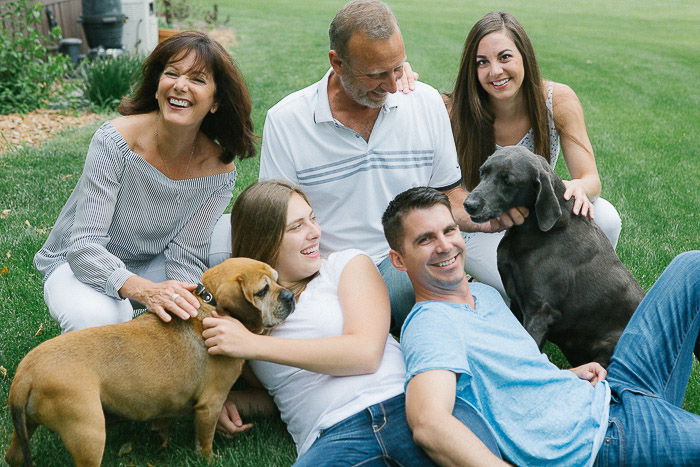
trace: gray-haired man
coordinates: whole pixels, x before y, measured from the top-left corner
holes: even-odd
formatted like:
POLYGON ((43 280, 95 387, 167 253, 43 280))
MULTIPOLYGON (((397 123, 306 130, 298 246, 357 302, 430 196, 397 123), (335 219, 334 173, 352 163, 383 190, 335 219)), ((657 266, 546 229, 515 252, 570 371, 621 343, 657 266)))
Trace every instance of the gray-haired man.
POLYGON ((260 179, 283 179, 300 186, 310 199, 324 232, 321 242, 322 253, 358 247, 370 254, 388 286, 392 305, 392 331, 397 333, 413 302, 413 292, 406 274, 393 268, 388 259, 389 248, 382 231, 381 216, 389 201, 400 192, 415 186, 430 186, 446 193, 450 199, 460 228, 465 231, 493 231, 501 229, 503 225, 472 223, 461 206, 465 197, 448 115, 439 93, 428 85, 418 82, 413 93, 397 93, 397 80, 402 77, 405 52, 402 35, 395 17, 387 5, 377 0, 357 0, 348 3, 338 12, 329 29, 330 45, 329 57, 331 68, 320 81, 285 98, 269 110, 264 127, 260 171, 260 179))

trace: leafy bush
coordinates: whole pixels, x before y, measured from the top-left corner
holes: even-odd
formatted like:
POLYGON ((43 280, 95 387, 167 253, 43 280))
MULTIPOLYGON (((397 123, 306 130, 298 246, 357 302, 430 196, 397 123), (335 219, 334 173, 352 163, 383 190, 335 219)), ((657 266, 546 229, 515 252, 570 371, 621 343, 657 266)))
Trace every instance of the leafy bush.
POLYGON ((56 27, 47 35, 41 34, 41 16, 43 11, 41 2, 31 2, 27 0, 15 0, 7 2, 0 2, 0 63, 0 114, 31 111, 48 103, 53 93, 57 89, 56 85, 70 69, 70 59, 63 55, 49 55, 47 45, 56 45, 61 35, 60 28, 56 27))
POLYGON ((129 92, 131 86, 138 78, 143 61, 143 57, 136 55, 124 55, 114 56, 98 57, 91 61, 85 61, 81 64, 80 76, 82 80, 83 96, 95 109, 102 111, 115 110, 123 96, 129 92))

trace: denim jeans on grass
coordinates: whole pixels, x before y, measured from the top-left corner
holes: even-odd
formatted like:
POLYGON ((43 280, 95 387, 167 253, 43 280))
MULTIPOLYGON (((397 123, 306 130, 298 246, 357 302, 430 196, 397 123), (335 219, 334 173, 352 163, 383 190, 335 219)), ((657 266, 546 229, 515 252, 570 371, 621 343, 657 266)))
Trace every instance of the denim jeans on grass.
MULTIPOLYGON (((308 450, 297 461, 294 465, 308 467, 333 466, 431 466, 435 465, 413 441, 406 417, 404 394, 400 394, 383 402, 371 406, 322 431, 317 439, 308 450)), ((461 399, 457 399, 453 415, 472 430, 496 455, 500 457, 495 439, 490 429, 476 410, 461 399)))
POLYGON ((680 409, 692 366, 692 353, 700 358, 700 250, 681 254, 675 258, 642 301, 616 346, 608 371, 608 379, 612 393, 608 430, 596 460, 596 466, 614 465, 700 465, 700 416, 680 409))

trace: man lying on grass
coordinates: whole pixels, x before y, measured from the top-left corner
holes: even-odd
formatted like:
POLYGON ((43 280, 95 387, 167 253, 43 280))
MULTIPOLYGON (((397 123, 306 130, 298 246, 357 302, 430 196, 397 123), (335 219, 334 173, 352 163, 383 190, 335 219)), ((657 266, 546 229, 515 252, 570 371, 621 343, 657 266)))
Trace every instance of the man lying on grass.
POLYGON ((498 292, 487 285, 467 283, 463 268, 465 246, 445 195, 428 187, 417 187, 398 195, 389 205, 382 219, 393 265, 409 274, 416 294, 416 304, 402 327, 401 342, 407 365, 406 405, 409 422, 416 440, 435 461, 443 465, 492 465, 500 462, 470 430, 450 415, 456 399, 472 404, 491 427, 503 457, 516 465, 551 463, 562 465, 675 464, 700 465, 700 416, 680 409, 691 368, 693 352, 700 355, 700 252, 687 252, 676 257, 641 303, 617 344, 608 372, 595 362, 563 371, 549 361, 507 307, 498 292))

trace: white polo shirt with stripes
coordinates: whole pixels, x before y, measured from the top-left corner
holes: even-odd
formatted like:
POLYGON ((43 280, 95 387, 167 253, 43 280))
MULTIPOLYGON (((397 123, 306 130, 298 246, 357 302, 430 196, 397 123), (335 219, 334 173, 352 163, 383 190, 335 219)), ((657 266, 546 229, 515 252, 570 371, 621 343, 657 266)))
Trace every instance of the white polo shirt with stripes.
POLYGON ((369 141, 334 118, 329 105, 327 89, 331 68, 320 81, 286 97, 268 111, 264 127, 259 178, 286 180, 299 186, 308 196, 322 228, 321 254, 357 247, 368 253, 377 264, 387 256, 389 248, 383 233, 381 217, 388 204, 398 194, 415 186, 429 186, 444 190, 460 185, 461 176, 449 119, 442 99, 436 89, 418 81, 415 92, 389 94, 374 125, 369 141))

